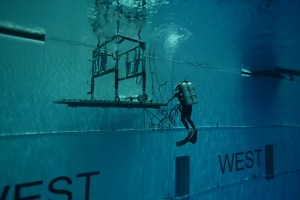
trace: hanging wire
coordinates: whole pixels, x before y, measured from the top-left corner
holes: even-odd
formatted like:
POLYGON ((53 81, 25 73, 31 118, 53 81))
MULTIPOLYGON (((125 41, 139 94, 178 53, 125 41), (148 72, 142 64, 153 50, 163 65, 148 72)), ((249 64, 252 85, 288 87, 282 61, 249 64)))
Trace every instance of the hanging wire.
POLYGON ((156 114, 152 113, 149 109, 145 108, 144 109, 145 112, 148 116, 150 120, 149 124, 149 128, 153 129, 151 130, 153 131, 157 130, 160 132, 161 132, 166 129, 170 129, 171 127, 171 123, 174 127, 175 126, 177 125, 176 120, 176 118, 181 109, 181 105, 179 104, 178 104, 171 109, 162 108, 158 110, 156 114))
POLYGON ((95 45, 93 45, 86 43, 76 41, 72 40, 68 40, 61 38, 47 35, 46 38, 46 40, 50 40, 63 43, 74 45, 86 47, 91 48, 95 48, 95 45))
MULTIPOLYGON (((157 72, 156 65, 155 61, 154 56, 153 57, 153 61, 154 69, 156 80, 158 87, 159 94, 162 102, 163 102, 163 97, 161 91, 161 87, 165 86, 167 83, 167 82, 166 80, 163 84, 159 83, 157 72)), ((155 55, 155 49, 154 47, 153 55, 154 55, 155 55)), ((150 57, 149 58, 150 60, 150 57)))
POLYGON ((152 57, 151 55, 148 56, 154 58, 152 59, 160 60, 173 63, 180 64, 191 65, 196 67, 203 68, 209 70, 225 71, 228 72, 241 75, 241 71, 240 70, 232 69, 221 67, 211 65, 207 64, 202 64, 200 63, 187 61, 183 60, 179 60, 163 58, 155 56, 155 54, 154 53, 152 57))
MULTIPOLYGON (((164 100, 162 96, 161 89, 161 87, 165 86, 167 83, 167 81, 164 82, 166 83, 160 84, 159 82, 157 72, 155 61, 153 60, 154 71, 152 71, 152 66, 151 61, 150 50, 149 52, 148 59, 151 78, 151 82, 152 96, 155 96, 156 102, 159 102, 159 100, 154 88, 154 83, 153 72, 155 75, 155 80, 158 86, 158 89, 160 97, 160 101, 163 102, 164 102, 164 100)), ((155 49, 154 51, 154 56, 155 54, 155 49)))
POLYGON ((149 64, 149 68, 150 72, 151 82, 152 96, 155 96, 157 103, 158 101, 158 100, 154 87, 154 82, 152 68, 150 57, 150 49, 148 53, 149 55, 147 56, 149 56, 148 60, 149 64))
MULTIPOLYGON (((163 58, 161 57, 155 56, 155 51, 154 49, 154 54, 152 55, 149 53, 148 57, 153 59, 154 66, 155 68, 155 60, 160 60, 173 63, 188 65, 194 66, 195 67, 213 71, 220 71, 241 75, 241 70, 237 69, 233 69, 222 67, 212 65, 208 64, 202 64, 197 62, 193 62, 184 60, 179 60, 163 58)), ((68 40, 61 38, 53 36, 46 35, 45 38, 46 40, 50 40, 58 42, 85 47, 91 48, 95 48, 95 45, 93 45, 86 43, 76 41, 72 40, 68 40)), ((295 82, 300 83, 300 80, 295 80, 291 81, 290 79, 280 79, 284 81, 295 82)), ((157 82, 159 86, 159 90, 160 92, 160 87, 168 83, 166 82, 163 84, 159 84, 158 81, 157 82)), ((157 78, 156 68, 155 70, 156 80, 157 78)), ((150 63, 150 59, 149 60, 149 65, 150 63)))
MULTIPOLYGON (((170 129, 171 124, 176 127, 176 118, 181 109, 181 105, 177 104, 176 106, 171 109, 161 108, 158 110, 156 114, 152 113, 149 109, 145 108, 144 109, 144 113, 146 113, 150 119, 149 126, 153 131, 157 130, 161 133, 165 128, 170 129), (168 124, 166 123, 169 122, 168 124)), ((165 86, 167 84, 167 80, 165 83, 161 84, 159 82, 156 67, 155 61, 153 60, 155 79, 157 84, 159 88, 159 93, 161 100, 161 102, 164 102, 161 91, 161 87, 165 86)), ((154 89, 154 81, 152 67, 150 56, 150 50, 149 53, 149 65, 151 77, 152 96, 155 96, 157 102, 159 102, 157 95, 154 89)), ((154 53, 155 55, 155 51, 154 49, 154 53)))

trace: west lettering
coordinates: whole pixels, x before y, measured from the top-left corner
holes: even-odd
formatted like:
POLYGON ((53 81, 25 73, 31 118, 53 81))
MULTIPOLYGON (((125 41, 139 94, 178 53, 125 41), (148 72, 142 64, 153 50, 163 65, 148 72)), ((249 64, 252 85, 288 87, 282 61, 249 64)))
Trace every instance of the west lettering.
POLYGON ((262 149, 257 149, 259 150, 254 150, 254 152, 258 152, 257 153, 258 167, 260 167, 260 151, 261 153, 262 149))
POLYGON ((227 162, 228 164, 229 169, 230 173, 232 170, 234 159, 234 155, 232 154, 231 158, 231 162, 229 161, 229 157, 227 153, 225 156, 224 164, 222 163, 222 159, 220 154, 219 156, 219 160, 222 173, 223 174, 225 173, 226 165, 227 162))
POLYGON ((248 162, 244 165, 248 168, 252 168, 254 164, 254 161, 252 157, 253 157, 253 152, 251 151, 247 151, 245 155, 247 160, 251 163, 249 164, 248 162))
MULTIPOLYGON (((8 200, 8 198, 13 198, 13 200, 38 200, 45 199, 44 195, 42 198, 42 194, 37 194, 33 191, 37 191, 37 188, 33 188, 44 184, 42 180, 38 181, 21 183, 13 186, 9 185, 5 185, 2 189, 1 197, 0 200, 8 200), (9 194, 12 193, 11 195, 9 194), (9 196, 14 196, 12 197, 9 196)), ((68 185, 72 185, 72 179, 66 176, 60 176, 50 181, 48 185, 48 189, 50 193, 58 195, 63 195, 63 197, 68 197, 65 199, 72 200, 73 197, 72 190, 68 190, 58 187, 64 183, 68 185)), ((99 175, 101 171, 96 171, 92 172, 80 173, 75 176, 78 178, 85 177, 85 183, 84 192, 85 200, 89 200, 90 196, 91 178, 92 176, 99 175)), ((46 198, 49 200, 52 200, 50 199, 46 198)))
POLYGON ((58 181, 63 181, 67 182, 68 185, 72 184, 72 180, 69 177, 65 176, 60 176, 62 177, 58 177, 52 180, 49 184, 48 188, 51 193, 58 194, 66 195, 68 198, 68 200, 72 200, 72 193, 70 191, 61 189, 58 189, 54 187, 55 183, 60 182, 58 181))
POLYGON ((86 177, 86 181, 85 194, 85 200, 89 200, 90 183, 90 177, 94 175, 99 175, 100 173, 100 171, 96 171, 94 172, 90 172, 77 174, 77 177, 86 177))
POLYGON ((30 196, 24 197, 21 196, 21 190, 29 187, 41 185, 43 184, 43 181, 35 181, 37 182, 32 182, 20 184, 17 184, 15 187, 14 200, 33 200, 40 199, 42 195, 38 194, 30 196))
POLYGON ((239 157, 242 155, 244 155, 244 152, 238 152, 240 153, 236 153, 236 171, 244 170, 244 167, 240 167, 239 164, 240 163, 244 163, 244 160, 239 157))
POLYGON ((1 200, 5 200, 9 191, 10 187, 9 185, 6 185, 3 190, 2 192, 1 199, 1 200))
POLYGON ((243 152, 239 152, 230 154, 225 154, 225 156, 220 156, 222 155, 217 156, 219 157, 220 168, 223 175, 226 171, 227 166, 230 172, 232 172, 234 164, 235 166, 235 171, 241 171, 247 169, 253 168, 256 163, 254 162, 257 162, 257 166, 260 167, 260 161, 261 157, 260 155, 263 150, 261 149, 257 149, 255 150, 243 152))

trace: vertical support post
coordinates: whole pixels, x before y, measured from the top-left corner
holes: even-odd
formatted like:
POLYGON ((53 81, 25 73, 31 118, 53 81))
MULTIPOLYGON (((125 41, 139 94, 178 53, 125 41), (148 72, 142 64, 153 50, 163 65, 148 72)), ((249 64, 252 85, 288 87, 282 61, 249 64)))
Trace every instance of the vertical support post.
POLYGON ((265 148, 265 172, 266 178, 267 180, 272 179, 273 179, 274 175, 274 168, 273 151, 273 145, 266 145, 265 148))
POLYGON ((189 168, 190 161, 189 156, 182 156, 180 157, 176 157, 176 165, 175 169, 176 173, 175 180, 175 193, 176 197, 182 197, 187 196, 187 197, 183 199, 187 200, 190 198, 186 195, 189 195, 190 185, 190 166, 189 168))
POLYGON ((107 51, 105 50, 103 54, 102 53, 100 57, 101 59, 99 70, 102 71, 106 71, 107 61, 107 51))
POLYGON ((119 101, 118 89, 119 75, 118 77, 119 72, 118 71, 119 59, 118 50, 118 46, 117 49, 115 52, 116 57, 115 70, 114 68, 115 72, 115 101, 119 101))
MULTIPOLYGON (((118 36, 119 32, 120 24, 120 20, 118 18, 116 22, 117 26, 117 33, 116 33, 118 36)), ((118 14, 117 13, 117 15, 118 15, 118 14)))
POLYGON ((146 68, 145 70, 146 66, 145 68, 146 63, 145 52, 145 50, 143 50, 142 55, 142 80, 143 78, 142 89, 143 95, 147 92, 145 92, 146 90, 146 68))
POLYGON ((129 60, 129 56, 127 52, 126 57, 125 63, 126 73, 126 77, 128 77, 130 70, 129 60))
POLYGON ((90 93, 91 95, 91 99, 94 99, 94 74, 92 74, 91 83, 91 89, 90 93))
POLYGON ((133 74, 137 74, 138 73, 138 69, 140 60, 140 55, 138 55, 137 50, 136 48, 134 51, 134 57, 133 61, 134 65, 133 74))
POLYGON ((94 83, 95 85, 94 81, 95 77, 94 76, 96 68, 97 62, 95 59, 96 55, 96 51, 97 53, 96 49, 92 51, 94 52, 93 53, 92 58, 93 58, 92 65, 92 69, 91 84, 91 89, 89 94, 91 95, 91 99, 94 99, 94 83))

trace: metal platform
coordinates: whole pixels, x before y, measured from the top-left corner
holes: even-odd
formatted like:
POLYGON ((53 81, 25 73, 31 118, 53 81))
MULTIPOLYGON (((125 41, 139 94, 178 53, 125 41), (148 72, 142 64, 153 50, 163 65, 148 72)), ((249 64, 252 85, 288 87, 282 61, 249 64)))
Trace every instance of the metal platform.
POLYGON ((139 102, 121 101, 98 100, 81 99, 64 99, 60 100, 54 101, 54 103, 61 104, 65 104, 71 107, 93 107, 112 108, 149 108, 158 109, 163 106, 167 106, 167 104, 157 103, 146 102, 146 103, 139 102))

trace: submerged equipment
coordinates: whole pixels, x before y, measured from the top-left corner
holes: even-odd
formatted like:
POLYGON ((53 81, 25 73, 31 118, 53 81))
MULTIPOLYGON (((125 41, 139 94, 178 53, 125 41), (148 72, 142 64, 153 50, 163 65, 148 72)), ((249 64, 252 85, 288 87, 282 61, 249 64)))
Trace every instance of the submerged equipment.
POLYGON ((187 106, 188 105, 196 104, 198 103, 197 96, 196 96, 194 87, 192 83, 186 80, 182 81, 176 88, 178 88, 178 90, 180 86, 181 90, 182 93, 183 97, 183 98, 187 106))
POLYGON ((73 107, 99 107, 130 108, 153 108, 158 109, 162 106, 167 106, 163 103, 156 103, 149 99, 146 93, 146 59, 145 55, 146 47, 146 43, 136 39, 116 33, 116 34, 111 37, 106 39, 102 44, 98 43, 96 47, 92 52, 92 57, 90 60, 92 63, 91 72, 90 91, 86 94, 90 94, 90 99, 64 99, 56 101, 54 103, 63 104, 73 107), (95 94, 95 79, 96 79, 109 74, 113 74, 114 92, 114 100, 103 100, 95 99, 94 92, 95 94), (122 81, 130 79, 136 79, 140 78, 140 82, 142 86, 141 90, 141 94, 135 96, 122 98, 123 96, 119 95, 119 86, 122 81), (109 47, 117 47, 115 48, 107 48, 109 47))

